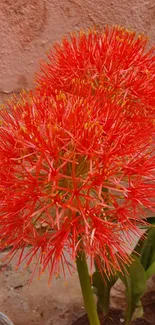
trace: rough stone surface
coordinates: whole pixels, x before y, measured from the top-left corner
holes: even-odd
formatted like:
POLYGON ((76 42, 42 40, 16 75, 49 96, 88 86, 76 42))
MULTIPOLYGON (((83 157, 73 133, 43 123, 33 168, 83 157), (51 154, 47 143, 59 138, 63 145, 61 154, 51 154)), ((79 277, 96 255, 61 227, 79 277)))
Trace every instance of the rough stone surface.
POLYGON ((117 24, 125 25, 126 27, 134 29, 140 32, 144 32, 149 35, 153 44, 155 37, 155 4, 154 0, 108 0, 84 0, 65 0, 61 1, 55 0, 0 0, 0 38, 1 42, 0 49, 0 101, 4 101, 13 92, 19 93, 22 88, 27 89, 33 86, 34 74, 38 67, 40 59, 44 57, 46 49, 52 46, 54 41, 59 41, 64 34, 68 35, 70 31, 74 31, 83 28, 87 28, 94 25, 117 24))

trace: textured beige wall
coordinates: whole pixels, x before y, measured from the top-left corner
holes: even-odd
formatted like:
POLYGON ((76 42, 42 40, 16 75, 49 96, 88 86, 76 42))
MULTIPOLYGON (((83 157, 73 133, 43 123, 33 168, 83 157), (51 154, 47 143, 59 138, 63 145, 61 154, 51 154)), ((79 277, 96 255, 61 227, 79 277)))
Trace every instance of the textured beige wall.
POLYGON ((155 44, 155 0, 65 0, 0 0, 0 91, 0 100, 2 101, 6 98, 13 92, 17 93, 23 88, 27 89, 33 86, 34 73, 38 67, 39 61, 45 54, 45 50, 50 47, 55 40, 60 40, 63 34, 67 34, 71 31, 79 30, 81 28, 86 28, 94 25, 115 24, 119 24, 127 26, 150 35, 151 42, 155 44))

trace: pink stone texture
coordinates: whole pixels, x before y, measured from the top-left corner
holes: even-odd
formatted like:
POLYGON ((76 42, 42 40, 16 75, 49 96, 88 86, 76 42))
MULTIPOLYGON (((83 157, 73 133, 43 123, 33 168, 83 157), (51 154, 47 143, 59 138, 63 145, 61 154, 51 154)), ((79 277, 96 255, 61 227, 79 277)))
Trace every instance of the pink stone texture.
POLYGON ((23 88, 28 89, 34 86, 34 77, 39 65, 40 59, 45 57, 45 53, 52 45, 56 41, 60 41, 63 35, 69 35, 70 32, 95 26, 103 26, 106 24, 119 24, 135 30, 138 32, 143 32, 150 36, 151 44, 155 43, 155 0, 78 0, 0 0, 0 103, 9 97, 13 92, 18 94, 23 88))

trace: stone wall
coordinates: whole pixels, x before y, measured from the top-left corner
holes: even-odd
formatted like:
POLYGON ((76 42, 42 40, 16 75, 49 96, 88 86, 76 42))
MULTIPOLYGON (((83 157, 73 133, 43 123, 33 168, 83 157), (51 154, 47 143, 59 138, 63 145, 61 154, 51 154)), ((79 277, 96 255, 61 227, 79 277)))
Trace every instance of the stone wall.
POLYGON ((13 92, 18 93, 22 88, 27 89, 33 86, 34 78, 34 74, 38 67, 40 59, 44 57, 46 49, 49 49, 54 41, 59 41, 64 34, 67 35, 70 31, 74 31, 96 25, 102 26, 106 24, 120 24, 144 33, 149 34, 152 44, 155 40, 155 0, 75 0, 0 0, 0 101, 5 100, 13 92))

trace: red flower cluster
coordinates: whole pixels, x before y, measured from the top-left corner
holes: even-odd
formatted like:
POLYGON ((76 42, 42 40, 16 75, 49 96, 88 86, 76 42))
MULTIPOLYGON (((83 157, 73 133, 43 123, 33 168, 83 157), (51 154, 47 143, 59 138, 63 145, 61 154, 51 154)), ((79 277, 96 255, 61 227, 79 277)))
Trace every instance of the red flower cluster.
POLYGON ((119 261, 127 261, 126 246, 131 243, 133 233, 138 232, 138 226, 144 222, 146 209, 155 210, 155 164, 154 139, 155 101, 155 58, 152 50, 145 54, 146 40, 142 37, 135 38, 135 34, 119 27, 107 28, 103 31, 91 31, 87 34, 83 32, 71 37, 71 42, 65 39, 62 45, 57 45, 55 51, 49 54, 50 61, 42 66, 44 72, 38 75, 38 85, 33 92, 22 93, 19 99, 15 98, 1 111, 0 142, 0 247, 13 246, 10 257, 21 247, 20 264, 25 257, 28 265, 37 254, 41 272, 49 265, 50 271, 50 276, 55 272, 59 272, 61 265, 65 273, 65 263, 69 268, 68 257, 73 261, 82 249, 91 260, 96 259, 97 263, 102 262, 100 266, 110 272, 114 267, 119 269, 119 261), (29 244, 33 246, 24 254, 25 247, 29 244))
POLYGON ((48 62, 43 62, 42 67, 42 74, 37 74, 38 88, 40 93, 43 95, 55 96, 55 89, 71 94, 76 94, 81 97, 86 97, 93 94, 95 95, 98 89, 108 92, 111 99, 120 95, 120 100, 125 104, 128 100, 128 104, 132 100, 136 100, 144 105, 154 105, 155 97, 155 66, 154 47, 147 52, 145 51, 147 47, 147 38, 139 34, 137 38, 135 32, 127 31, 125 28, 117 27, 106 27, 104 31, 91 30, 87 33, 83 32, 71 36, 71 40, 64 39, 61 45, 55 44, 55 51, 51 51, 47 54, 48 58, 48 62))

